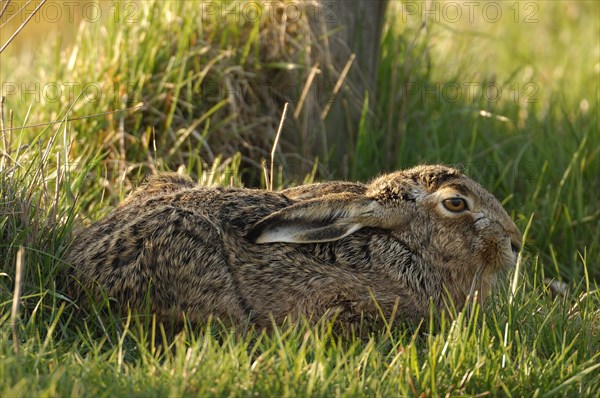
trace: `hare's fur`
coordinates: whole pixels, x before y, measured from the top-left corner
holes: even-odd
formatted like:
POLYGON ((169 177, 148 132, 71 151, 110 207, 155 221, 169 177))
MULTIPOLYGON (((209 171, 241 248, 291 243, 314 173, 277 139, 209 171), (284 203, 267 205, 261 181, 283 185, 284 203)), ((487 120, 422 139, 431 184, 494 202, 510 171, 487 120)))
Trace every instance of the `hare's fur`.
POLYGON ((397 321, 416 321, 428 315, 431 302, 441 310, 448 295, 459 309, 475 289, 481 297, 487 294, 497 272, 514 263, 521 238, 519 231, 498 201, 482 187, 455 169, 437 165, 419 167, 382 176, 368 184, 339 182, 307 185, 278 192, 249 189, 196 187, 191 180, 174 174, 157 176, 136 191, 111 213, 76 236, 66 261, 73 266, 69 271, 68 292, 78 298, 90 291, 95 298, 102 292, 115 299, 120 309, 141 310, 147 297, 152 311, 165 320, 179 320, 184 314, 193 322, 202 322, 212 315, 238 326, 249 321, 261 327, 302 316, 315 320, 323 316, 335 315, 339 321, 352 323, 363 317, 394 316, 397 321), (448 211, 441 202, 449 198, 463 198, 469 207, 461 212, 448 211))

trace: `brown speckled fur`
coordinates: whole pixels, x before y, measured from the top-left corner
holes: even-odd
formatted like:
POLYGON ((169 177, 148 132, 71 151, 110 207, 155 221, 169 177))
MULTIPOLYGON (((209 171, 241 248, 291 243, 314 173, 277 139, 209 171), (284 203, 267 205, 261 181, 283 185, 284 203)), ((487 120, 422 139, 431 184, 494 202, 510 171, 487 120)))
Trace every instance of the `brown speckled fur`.
POLYGON ((287 317, 306 316, 314 320, 324 316, 336 316, 341 322, 352 323, 363 317, 377 318, 380 309, 388 319, 394 312, 396 320, 412 322, 428 316, 430 299, 441 310, 448 290, 458 309, 463 305, 468 294, 476 288, 481 296, 487 295, 496 272, 513 264, 521 239, 519 231, 497 200, 487 191, 455 169, 437 165, 419 167, 382 176, 367 184, 339 182, 306 185, 278 192, 248 189, 196 187, 189 179, 173 174, 159 175, 137 190, 110 214, 77 235, 67 258, 69 264, 67 292, 82 302, 84 289, 96 294, 101 290, 116 300, 120 309, 141 310, 145 297, 149 297, 152 311, 163 320, 180 320, 183 313, 193 322, 202 322, 212 315, 234 325, 250 323, 267 328, 273 319, 279 324, 287 317), (288 243, 279 241, 279 231, 310 224, 336 227, 310 235, 329 240, 315 243, 288 243), (467 197, 472 208, 463 214, 449 214, 442 209, 440 202, 450 193, 467 197), (358 229, 341 238, 329 238, 350 225, 359 225, 358 229))

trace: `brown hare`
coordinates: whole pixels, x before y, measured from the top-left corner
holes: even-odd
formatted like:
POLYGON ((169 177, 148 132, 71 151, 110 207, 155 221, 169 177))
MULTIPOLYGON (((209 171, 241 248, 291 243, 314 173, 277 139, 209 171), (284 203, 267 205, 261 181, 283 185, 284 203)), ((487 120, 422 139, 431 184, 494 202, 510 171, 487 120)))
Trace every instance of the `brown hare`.
POLYGON ((450 297, 457 308, 461 308, 469 294, 477 290, 482 298, 488 293, 498 271, 514 265, 521 243, 521 233, 494 196, 456 169, 431 164, 384 175, 367 184, 339 182, 306 185, 278 192, 251 189, 197 187, 188 179, 171 173, 155 177, 136 191, 109 215, 77 234, 68 255, 68 292, 83 301, 84 291, 97 298, 101 292, 115 299, 120 310, 141 311, 147 298, 153 312, 162 320, 181 321, 184 313, 191 322, 202 322, 212 316, 235 325, 252 324, 263 327, 304 316, 312 320, 331 315, 342 323, 353 323, 362 318, 394 317, 394 321, 413 322, 429 316, 430 302, 443 311, 450 297))

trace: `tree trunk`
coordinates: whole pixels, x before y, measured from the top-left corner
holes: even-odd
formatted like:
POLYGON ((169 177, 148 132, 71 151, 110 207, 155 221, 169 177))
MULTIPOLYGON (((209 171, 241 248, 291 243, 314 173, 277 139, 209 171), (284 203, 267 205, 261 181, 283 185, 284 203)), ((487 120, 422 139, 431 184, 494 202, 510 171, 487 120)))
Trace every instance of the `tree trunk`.
POLYGON ((312 17, 311 24, 316 36, 324 38, 325 58, 330 57, 327 67, 321 67, 323 72, 320 78, 324 80, 318 87, 326 91, 319 96, 330 102, 330 107, 326 114, 318 115, 323 138, 316 144, 316 153, 320 154, 326 168, 337 171, 344 178, 348 173, 348 164, 355 146, 362 107, 368 94, 369 111, 375 110, 375 90, 381 37, 387 0, 318 0, 321 10, 312 17), (339 91, 335 93, 335 84, 350 62, 352 63, 339 91))

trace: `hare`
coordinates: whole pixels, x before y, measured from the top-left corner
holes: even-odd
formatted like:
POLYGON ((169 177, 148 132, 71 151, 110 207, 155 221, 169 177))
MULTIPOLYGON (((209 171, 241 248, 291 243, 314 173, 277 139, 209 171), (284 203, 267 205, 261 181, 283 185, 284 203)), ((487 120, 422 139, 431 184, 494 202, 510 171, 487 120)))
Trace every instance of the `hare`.
POLYGON ((443 312, 449 297, 457 308, 462 308, 469 294, 477 290, 480 297, 487 295, 498 272, 514 264, 521 245, 521 233, 495 197, 458 170, 440 165, 428 165, 384 175, 368 183, 333 182, 307 185, 276 192, 252 189, 196 187, 190 179, 171 174, 156 177, 136 191, 110 214, 76 235, 67 257, 72 267, 68 272, 68 292, 77 298, 83 298, 86 291, 98 298, 101 292, 115 299, 121 310, 142 310, 147 298, 152 311, 162 320, 181 320, 184 313, 191 322, 202 322, 213 316, 237 326, 250 323, 262 328, 300 317, 316 320, 324 316, 335 316, 339 322, 354 323, 363 318, 393 317, 395 321, 411 323, 429 316, 430 303, 443 312))

